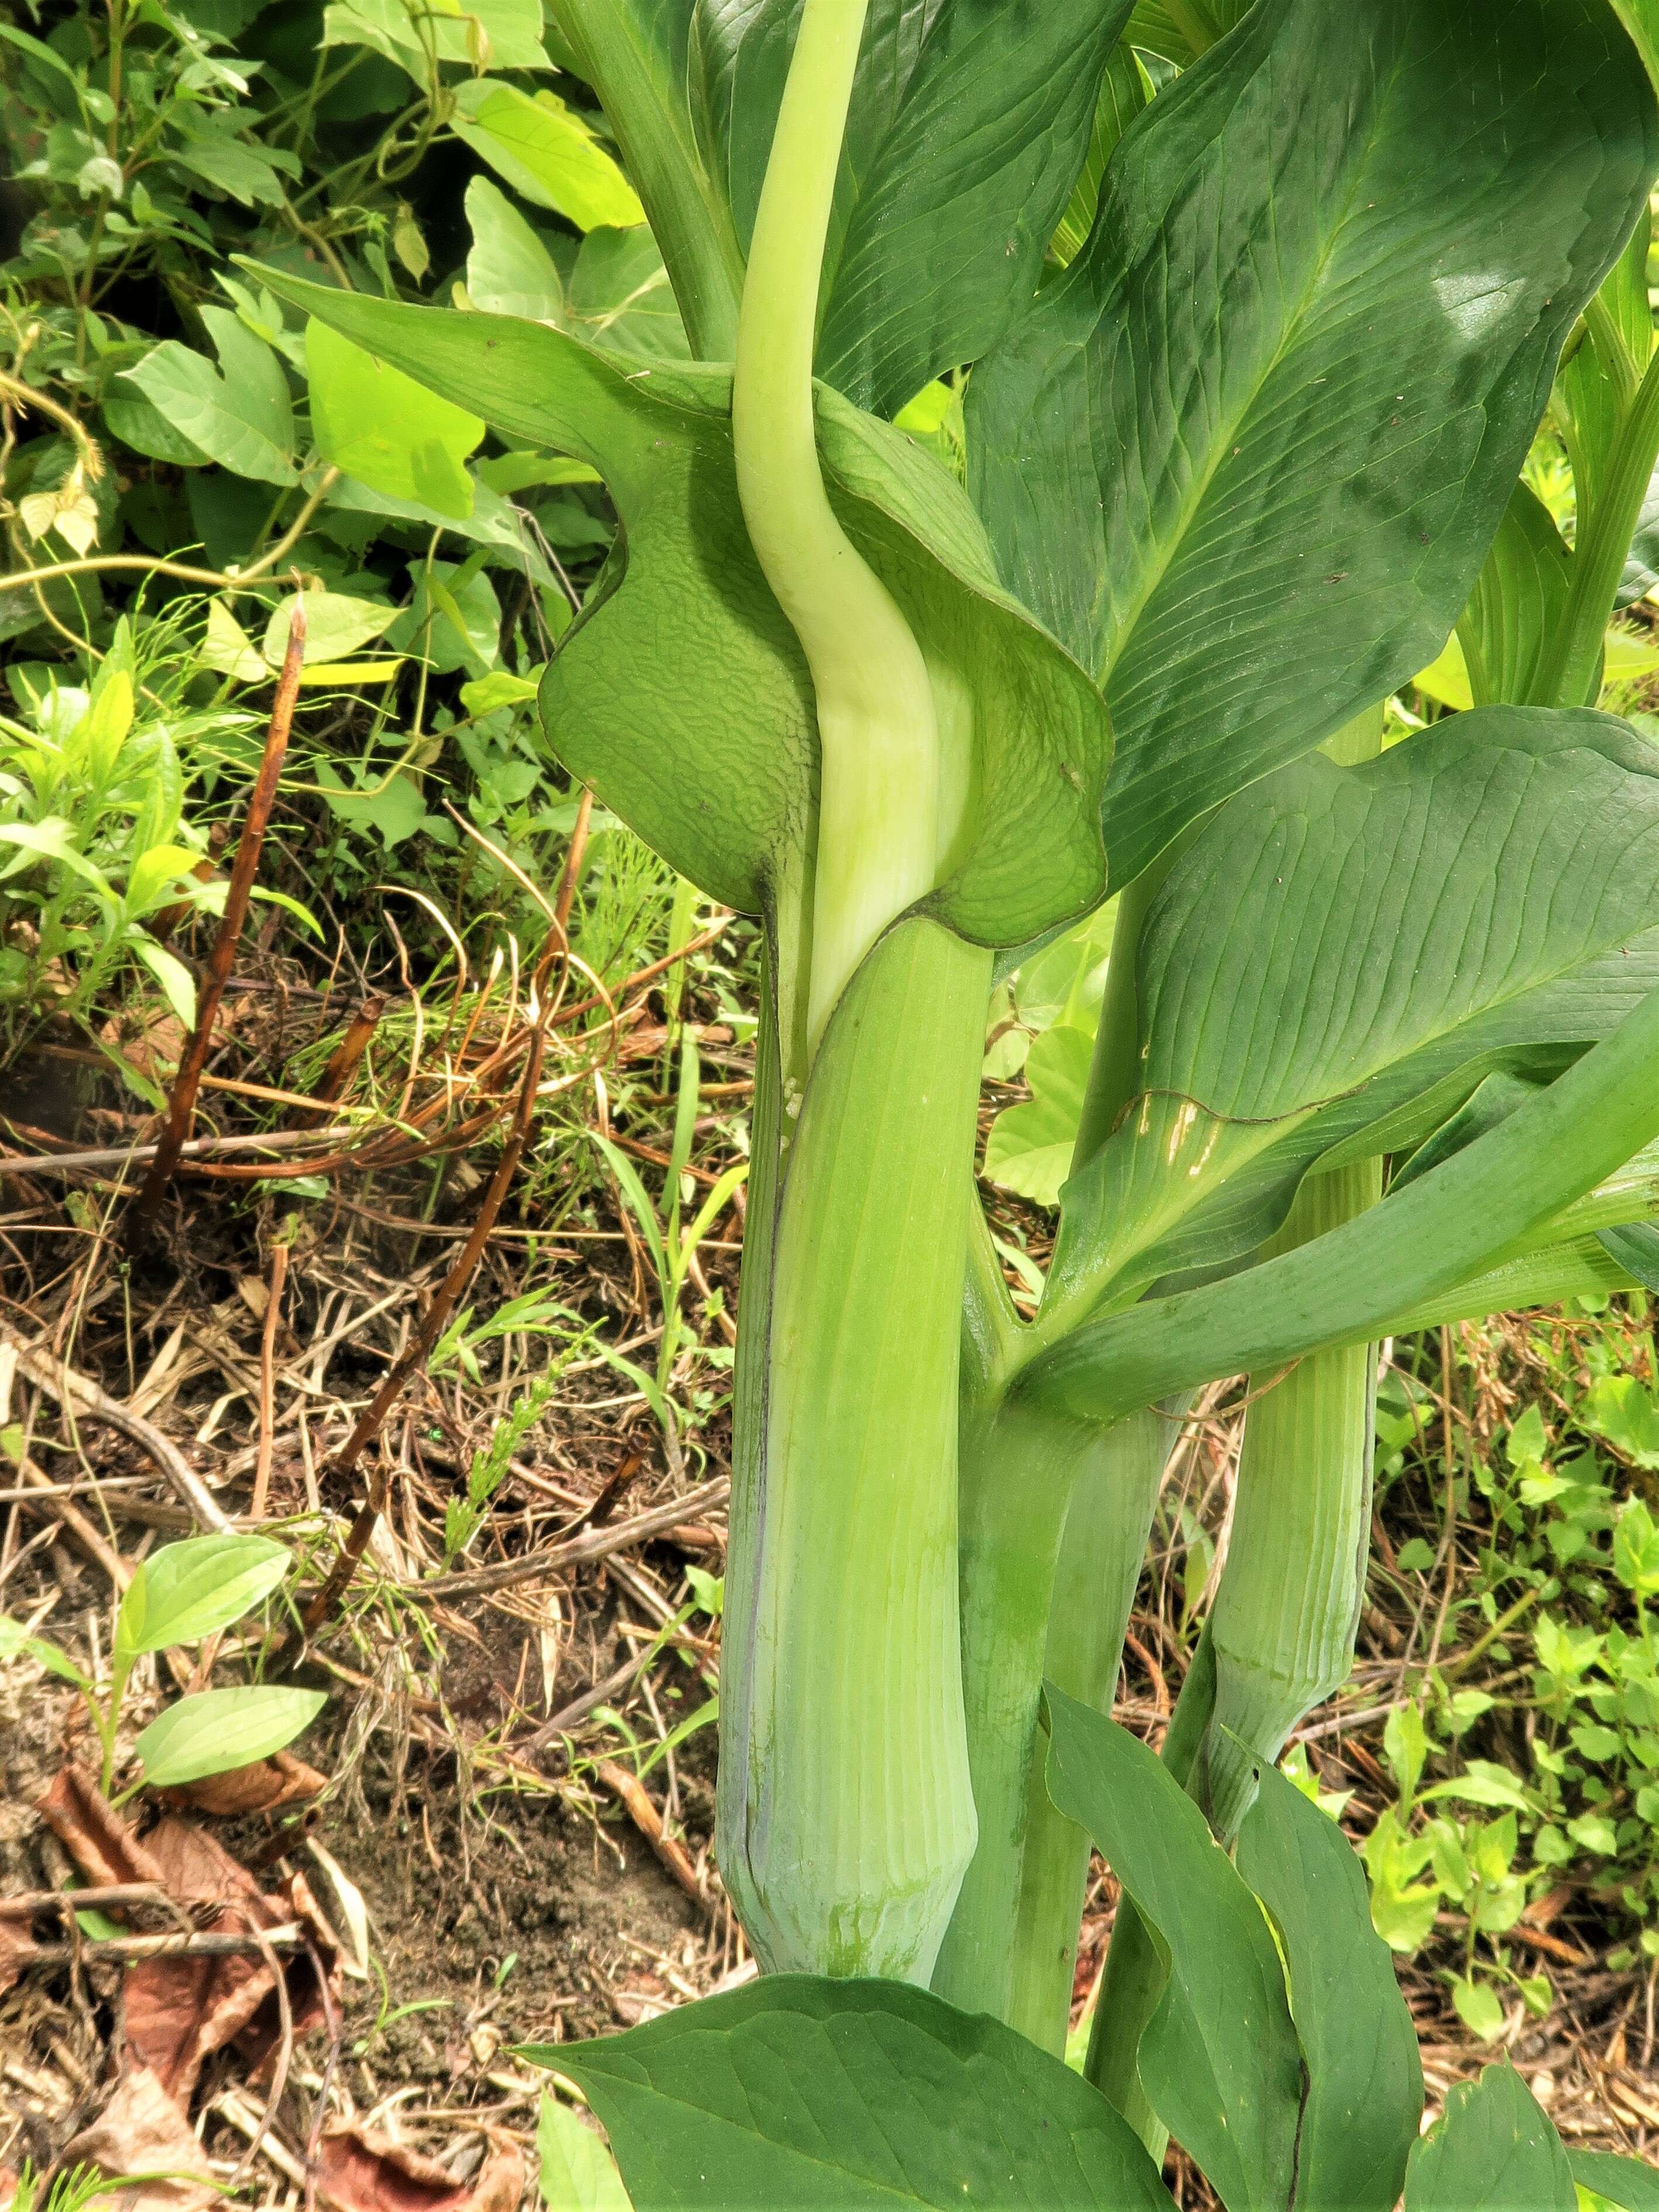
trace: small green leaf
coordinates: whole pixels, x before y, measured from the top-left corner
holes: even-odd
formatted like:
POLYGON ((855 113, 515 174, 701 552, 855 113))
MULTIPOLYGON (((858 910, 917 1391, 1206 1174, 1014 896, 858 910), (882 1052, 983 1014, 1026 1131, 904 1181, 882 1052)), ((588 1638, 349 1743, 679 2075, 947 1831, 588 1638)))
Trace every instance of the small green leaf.
POLYGON ((554 2097, 543 2096, 537 2136, 541 2195, 546 2212, 631 2212, 629 2200, 615 2163, 597 2133, 554 2097))
POLYGON ((1634 1375, 1619 1374, 1599 1377, 1579 1410, 1583 1425, 1607 1440, 1617 1452, 1639 1468, 1659 1469, 1659 1403, 1634 1375))
POLYGON ((464 206, 473 240, 466 261, 466 293, 477 310, 562 325, 566 319, 563 286, 556 264, 535 229, 489 179, 476 175, 467 185, 464 206))
POLYGON ((286 486, 298 481, 294 462, 295 431, 286 375, 276 354, 228 310, 207 306, 200 313, 219 356, 219 368, 176 340, 166 340, 125 374, 189 443, 238 476, 286 486))
POLYGON ((86 1676, 56 1644, 32 1634, 23 1625, 9 1616, 0 1614, 0 1662, 26 1655, 49 1673, 83 1690, 89 1687, 86 1676))
MULTIPOLYGON (((397 617, 400 610, 387 602, 366 599, 325 590, 311 590, 303 595, 307 626, 301 660, 306 666, 342 659, 382 635, 397 617)), ((286 654, 295 600, 292 596, 280 601, 270 617, 262 642, 263 658, 268 668, 280 669, 286 654)))
POLYGON ((326 1701, 325 1694, 277 1686, 256 1685, 209 1691, 183 1698, 162 1711, 138 1736, 134 1751, 143 1765, 144 1783, 154 1787, 171 1787, 251 1765, 285 1747, 310 1724, 326 1701))
POLYGON ((582 231, 603 225, 629 227, 643 222, 645 213, 630 184, 586 125, 551 93, 529 95, 509 83, 486 77, 469 80, 456 88, 453 131, 526 199, 563 216, 582 231))
POLYGON ((1384 1730, 1384 1750, 1402 1800, 1408 1806, 1415 1794, 1426 1758, 1427 1737, 1421 1711, 1415 1704, 1408 1704, 1389 1714, 1384 1730))
POLYGON ((1455 2085, 1447 2094, 1444 2117, 1418 2143, 1413 2152, 1405 2195, 1405 2212, 1576 2212, 1572 2175, 1557 2132, 1514 2069, 1506 2064, 1487 2068, 1476 2083, 1455 2085))
POLYGON ((1397 1565, 1403 1571, 1426 1572, 1433 1567, 1436 1557, 1434 1547, 1423 1539, 1414 1537, 1401 1547, 1397 1557, 1397 1565))
POLYGON ((983 1170, 986 1179, 1042 1206, 1056 1205, 1060 1188, 1070 1172, 1093 1051, 1093 1033, 1070 1024, 1060 1024, 1043 1032, 1032 1043, 1024 1066, 1033 1095, 1030 1100, 1006 1109, 997 1115, 987 1139, 983 1170))
POLYGON ((257 1535, 229 1534, 187 1539, 163 1547, 141 1564, 123 1598, 117 1620, 115 1649, 118 1658, 198 1641, 238 1620, 273 1590, 287 1574, 292 1561, 285 1546, 257 1535))
POLYGON ((464 520, 471 514, 474 486, 463 464, 483 437, 485 423, 313 319, 307 327, 307 356, 314 434, 320 453, 345 473, 389 495, 417 501, 443 515, 464 520))
POLYGON ((1464 1976, 1453 1981, 1451 1991, 1455 2008, 1465 2025, 1483 2041, 1495 2040, 1504 2031, 1505 2018, 1501 2002, 1491 1984, 1464 1976))

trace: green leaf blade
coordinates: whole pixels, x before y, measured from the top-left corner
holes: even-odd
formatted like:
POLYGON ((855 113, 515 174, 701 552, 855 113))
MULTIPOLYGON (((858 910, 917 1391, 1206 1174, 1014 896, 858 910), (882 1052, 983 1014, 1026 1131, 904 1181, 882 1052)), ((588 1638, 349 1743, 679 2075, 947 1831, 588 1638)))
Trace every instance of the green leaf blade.
POLYGON ((1161 1945, 1170 1976, 1140 2045, 1139 2073, 1146 2094, 1172 2136, 1191 2154, 1231 2212, 1289 2205, 1295 2194, 1297 2131, 1302 2102, 1302 2063, 1277 1952, 1260 1906, 1209 1831, 1201 1811, 1154 1754, 1122 1729, 1049 1683, 1044 1689, 1051 1722, 1048 1790, 1057 1808, 1091 1836, 1161 1945))
POLYGON ((183 1540, 165 1547, 140 1565, 123 1599, 117 1621, 116 1651, 127 1656, 198 1641, 238 1620, 276 1589, 289 1571, 292 1558, 284 1545, 251 1534, 212 1534, 183 1540))
POLYGON ((1129 130, 1107 171, 1099 220, 1085 251, 974 380, 968 405, 977 499, 1015 590, 1104 680, 1120 738, 1107 818, 1114 884, 1133 878, 1188 821, 1253 778, 1308 750, 1433 659, 1463 606, 1547 398, 1559 345, 1629 234, 1659 156, 1653 99, 1607 9, 1591 0, 1524 0, 1497 22, 1477 0, 1387 0, 1337 10, 1317 0, 1261 0, 1236 31, 1183 74, 1129 130), (1322 118, 1321 127, 1289 131, 1289 115, 1322 118))
POLYGON ((774 1976, 598 2043, 535 2048, 526 2055, 575 2079, 605 2126, 636 2212, 894 2212, 902 2206, 1028 2208, 1032 2212, 1168 2212, 1170 2203, 1142 2148, 1109 2105, 1065 2067, 992 2019, 963 2015, 921 1990, 883 1982, 774 1976))
POLYGON ((149 1787, 173 1787, 253 1764, 287 1747, 309 1725, 327 1701, 325 1693, 276 1686, 246 1686, 207 1691, 183 1698, 163 1711, 140 1735, 134 1747, 149 1787))
POLYGON ((1575 2212, 1576 2200, 1571 2168, 1555 2130, 1511 2065, 1488 2067, 1476 2083, 1455 2086, 1447 2095, 1444 2118, 1413 2148, 1405 2194, 1405 2212, 1575 2212))
POLYGON ((1398 2201, 1422 2110, 1423 2079, 1414 2022, 1402 1997, 1388 1948, 1374 1931, 1360 1861, 1336 1823, 1272 1766, 1261 1765, 1259 1797, 1240 1831, 1236 1859, 1240 1874, 1272 1914, 1286 1957, 1293 2019, 1308 2069, 1308 2092, 1297 2148, 1297 2203, 1305 2212, 1389 2212, 1398 2201))

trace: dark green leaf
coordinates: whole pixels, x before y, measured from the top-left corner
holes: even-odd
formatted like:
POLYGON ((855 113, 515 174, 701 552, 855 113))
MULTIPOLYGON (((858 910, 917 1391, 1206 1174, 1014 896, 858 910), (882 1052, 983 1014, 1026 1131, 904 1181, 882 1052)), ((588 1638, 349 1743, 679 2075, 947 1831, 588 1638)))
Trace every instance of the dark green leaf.
POLYGON ((1255 1897, 1212 1835, 1200 1810, 1156 1755, 1117 1724, 1049 1684, 1045 1688, 1052 1737, 1047 1771, 1048 1794, 1060 1810, 1090 1834, 1158 1941, 1170 1975, 1139 2045, 1139 2078, 1151 2105, 1232 2212, 1290 2205, 1295 2194, 1297 2138, 1302 2098, 1302 2065, 1277 1949, 1255 1897))
MULTIPOLYGON (((1505 1308, 1524 1267, 1507 1273, 1501 1262, 1550 1243, 1550 1224, 1659 1136, 1659 1099, 1650 1073, 1659 1059, 1659 992, 1649 994, 1613 1032, 1490 1132, 1382 1204, 1297 1249, 1195 1290, 1174 1293, 1082 1327, 1033 1361, 1018 1387, 1053 1409, 1082 1419, 1109 1419, 1221 1376, 1266 1370, 1322 1346, 1374 1340, 1425 1323, 1419 1316, 1441 1305, 1458 1314, 1505 1308), (1495 1294, 1492 1309, 1465 1303, 1469 1282, 1486 1269, 1495 1294)), ((1544 1271, 1546 1279, 1602 1279, 1583 1253, 1557 1250, 1544 1271)))
MULTIPOLYGON (((267 270, 270 288, 520 442, 571 453, 604 473, 624 525, 625 544, 551 662, 542 690, 543 716, 566 764, 679 870, 720 901, 754 912, 803 850, 815 799, 816 740, 805 664, 754 559, 735 491, 726 372, 663 364, 644 371, 538 324, 404 306, 303 284, 267 270)), ((952 929, 981 943, 1017 942, 1096 902, 1102 878, 1097 806, 1110 743, 1103 702, 1082 671, 996 585, 978 521, 954 480, 913 441, 819 387, 820 436, 832 497, 852 539, 894 594, 950 692, 949 727, 963 734, 950 774, 964 808, 948 876, 926 905, 952 929)))
POLYGON ((636 2212, 860 2212, 881 2207, 1028 2207, 1036 2212, 1170 2212, 1170 2201, 1139 2142, 1106 2101, 1058 2062, 989 2017, 967 2017, 927 1992, 902 1984, 777 1975, 599 2042, 533 2048, 524 2055, 575 2080, 605 2127, 636 2212))
POLYGON ((1005 574, 1022 597, 1104 681, 1119 738, 1106 823, 1114 883, 1133 878, 1189 819, 1322 739, 1435 658, 1465 603, 1542 411, 1559 348, 1644 206, 1656 155, 1655 103, 1602 0, 1518 0, 1495 18, 1486 0, 1260 0, 1238 29, 1182 75, 1131 128, 1108 169, 1100 216, 1085 251, 974 378, 968 402, 972 479, 1005 574))
MULTIPOLYGON (((854 87, 825 263, 817 373, 855 403, 890 416, 939 373, 972 361, 995 343, 1035 290, 1044 251, 1085 160, 1103 72, 1130 0, 958 0, 948 7, 916 8, 913 0, 872 0, 854 87)), ((734 299, 794 37, 801 0, 608 0, 596 9, 564 3, 559 18, 586 60, 623 147, 694 331, 702 300, 723 281, 734 299)), ((704 336, 699 350, 729 355, 730 346, 704 336)))
POLYGON ((1445 2116, 1413 2148, 1405 2195, 1405 2212, 1575 2212, 1576 2197, 1568 2159, 1553 2127, 1511 2066, 1487 2067, 1477 2083, 1456 2085, 1447 2094, 1445 2116))
POLYGON ((1651 1293, 1659 1294, 1659 1227, 1650 1221, 1620 1225, 1596 1232, 1598 1243, 1612 1259, 1631 1277, 1651 1293))
POLYGON ((1297 2151, 1297 2206, 1305 2212, 1388 2212, 1397 2203, 1423 2107, 1423 2081, 1414 2022, 1401 1993, 1390 1954, 1372 1927, 1367 1888, 1359 1860, 1339 1826, 1271 1765, 1261 1764, 1258 1798, 1241 1828, 1237 1851, 1237 1869, 1273 1916, 1286 1959, 1292 2014, 1308 2071, 1307 2095, 1297 2151))

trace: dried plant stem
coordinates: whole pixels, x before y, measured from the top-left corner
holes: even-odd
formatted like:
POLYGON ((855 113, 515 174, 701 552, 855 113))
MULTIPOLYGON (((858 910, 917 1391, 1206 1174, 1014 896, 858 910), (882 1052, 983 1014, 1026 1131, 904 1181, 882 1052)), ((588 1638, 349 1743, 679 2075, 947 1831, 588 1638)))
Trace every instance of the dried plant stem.
POLYGON ((263 1321, 259 1370, 258 1420, 257 1457, 248 1516, 256 1522, 264 1516, 275 1437, 275 1348, 290 1249, 286 1241, 278 1241, 272 1248, 267 1304, 263 1321))
MULTIPOLYGON (((380 1430, 411 1375, 424 1364, 483 1254, 528 1138, 545 1046, 545 1031, 538 1025, 533 1030, 512 1130, 483 1196, 473 1228, 403 1355, 395 1362, 332 1461, 331 1473, 349 1476, 380 1430)), ((302 1633, 308 1639, 336 1608, 348 1588, 385 1506, 390 1480, 390 1468, 384 1464, 374 1472, 365 1501, 354 1520, 337 1560, 303 1615, 302 1633)), ((273 1663, 283 1657, 290 1638, 281 1636, 270 1656, 273 1663)))
POLYGON ((142 1243, 152 1228, 163 1194, 190 1133, 196 1099, 210 1046, 215 1023, 246 918, 285 755, 302 667, 307 626, 304 593, 293 600, 289 638, 261 762, 241 830, 222 915, 199 995, 195 1028, 179 1064, 171 1097, 167 1126, 129 1221, 129 1243, 142 1243))

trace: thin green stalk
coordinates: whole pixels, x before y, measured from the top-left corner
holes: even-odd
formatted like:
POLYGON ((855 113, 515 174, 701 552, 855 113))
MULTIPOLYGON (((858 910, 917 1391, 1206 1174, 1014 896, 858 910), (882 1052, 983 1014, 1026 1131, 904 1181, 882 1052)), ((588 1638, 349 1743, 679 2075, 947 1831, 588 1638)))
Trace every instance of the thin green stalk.
MULTIPOLYGON (((1071 1499, 1054 1588, 1044 1662, 1044 1675, 1073 1697, 1109 1713, 1115 1698, 1124 1643, 1173 1428, 1161 1412, 1149 1408, 1100 1435, 1071 1499)), ((1048 1794, 1041 1742, 1028 1774, 1028 1804, 1007 2017, 1011 2024, 1043 2047, 1063 2052, 1068 2027, 1077 1950, 1091 1848, 1087 1835, 1058 1811, 1048 1794)))
POLYGON ((1659 351, 1648 364, 1621 422, 1608 459, 1605 477, 1584 533, 1575 549, 1567 605, 1562 622, 1547 641, 1535 689, 1537 703, 1565 707, 1594 705, 1598 696, 1605 636, 1636 526, 1659 455, 1659 351))
POLYGON ((884 927, 933 887, 937 860, 940 748, 934 702, 924 658, 902 612, 848 539, 829 502, 817 459, 812 377, 821 265, 867 0, 805 0, 757 212, 738 322, 732 415, 737 479, 747 529, 763 573, 799 639, 813 680, 820 757, 820 791, 814 890, 809 1028, 814 1047, 848 980, 884 927))
MULTIPOLYGON (((1219 1837, 1233 1837, 1253 1796, 1252 1758, 1276 1759, 1292 1729, 1347 1678, 1363 1595, 1369 1534, 1375 1378, 1375 1349, 1356 1346, 1311 1355, 1273 1388, 1267 1376, 1250 1379, 1261 1391, 1248 1413, 1227 1561, 1212 1615, 1218 1674, 1214 1712, 1200 1759, 1195 1793, 1219 1837)), ((1281 1240, 1288 1249, 1357 1216, 1381 1198, 1380 1163, 1371 1161, 1313 1178, 1300 1193, 1281 1240)))

